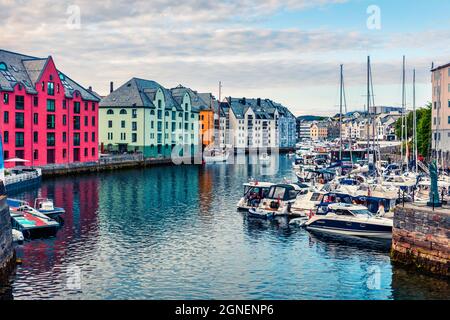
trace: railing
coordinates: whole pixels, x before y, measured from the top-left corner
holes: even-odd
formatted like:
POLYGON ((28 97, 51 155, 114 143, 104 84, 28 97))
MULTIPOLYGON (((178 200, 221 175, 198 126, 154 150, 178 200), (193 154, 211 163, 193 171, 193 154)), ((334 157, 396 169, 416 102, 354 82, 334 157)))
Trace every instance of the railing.
POLYGON ((27 172, 23 172, 16 174, 6 175, 5 178, 5 184, 8 185, 20 182, 34 179, 38 178, 41 174, 40 169, 39 171, 27 172))
POLYGON ((143 154, 124 154, 122 155, 109 155, 100 157, 98 163, 103 164, 115 163, 119 163, 131 161, 144 161, 144 157, 143 154))

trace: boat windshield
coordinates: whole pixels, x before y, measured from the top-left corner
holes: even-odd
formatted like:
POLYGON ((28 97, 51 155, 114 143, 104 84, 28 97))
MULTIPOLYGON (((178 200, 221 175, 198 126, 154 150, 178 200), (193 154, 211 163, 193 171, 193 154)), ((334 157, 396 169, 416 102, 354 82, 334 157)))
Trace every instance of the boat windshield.
POLYGON ((356 215, 366 215, 371 216, 372 214, 369 210, 365 209, 361 209, 359 210, 351 210, 352 213, 356 215))

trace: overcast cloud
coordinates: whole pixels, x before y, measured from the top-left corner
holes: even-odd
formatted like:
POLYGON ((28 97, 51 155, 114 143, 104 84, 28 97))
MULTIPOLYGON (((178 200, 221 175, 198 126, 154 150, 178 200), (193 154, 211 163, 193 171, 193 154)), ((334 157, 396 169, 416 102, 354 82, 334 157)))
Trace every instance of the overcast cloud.
MULTIPOLYGON (((285 27, 268 27, 265 23, 270 16, 310 10, 328 10, 347 4, 346 0, 270 0, 266 1, 246 0, 211 1, 201 0, 167 1, 163 0, 141 1, 100 1, 0 0, 0 37, 3 49, 39 56, 53 55, 58 67, 85 86, 92 85, 100 94, 106 94, 111 80, 118 86, 134 76, 155 80, 168 87, 182 83, 197 90, 217 92, 217 81, 224 81, 224 95, 255 94, 265 97, 269 91, 281 102, 287 105, 297 114, 305 114, 312 105, 323 113, 335 105, 334 93, 322 97, 298 95, 304 88, 326 86, 330 88, 337 85, 339 63, 345 63, 346 82, 357 90, 365 81, 365 56, 370 53, 374 61, 374 74, 383 85, 399 84, 401 54, 412 52, 409 63, 418 69, 418 82, 429 87, 429 69, 432 59, 444 62, 449 53, 448 46, 439 47, 439 39, 450 38, 450 32, 428 30, 418 33, 393 32, 388 34, 380 32, 369 33, 367 29, 351 30, 330 27, 331 24, 318 22, 316 28, 301 28, 297 25, 285 27), (73 4, 79 7, 81 20, 80 29, 71 29, 72 15, 73 4), (420 53, 435 49, 436 54, 431 56, 420 53)), ((385 104, 393 104, 396 100, 391 97, 379 98, 385 104)), ((424 89, 420 102, 426 102, 429 96, 424 89)), ((361 21, 365 24, 366 12, 361 12, 361 21)))

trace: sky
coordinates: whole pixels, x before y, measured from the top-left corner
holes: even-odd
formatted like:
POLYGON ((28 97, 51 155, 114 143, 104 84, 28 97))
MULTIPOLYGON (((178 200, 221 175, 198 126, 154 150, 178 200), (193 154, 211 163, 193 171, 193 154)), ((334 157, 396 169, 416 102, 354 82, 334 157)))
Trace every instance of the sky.
POLYGON ((450 62, 450 1, 444 0, 413 1, 393 0, 226 0, 218 1, 196 0, 112 0, 102 1, 80 0, 0 0, 0 48, 33 56, 44 57, 51 55, 59 69, 84 86, 92 86, 95 91, 103 95, 109 94, 109 84, 112 80, 116 88, 133 77, 153 80, 168 88, 182 84, 200 92, 211 92, 218 98, 218 81, 222 82, 222 96, 268 98, 285 105, 296 115, 332 115, 339 112, 339 67, 343 63, 347 105, 347 111, 363 110, 366 99, 366 57, 371 56, 375 105, 401 105, 402 56, 406 55, 407 105, 412 108, 412 70, 417 69, 417 105, 422 106, 431 100, 430 70, 431 64, 440 65, 450 62))

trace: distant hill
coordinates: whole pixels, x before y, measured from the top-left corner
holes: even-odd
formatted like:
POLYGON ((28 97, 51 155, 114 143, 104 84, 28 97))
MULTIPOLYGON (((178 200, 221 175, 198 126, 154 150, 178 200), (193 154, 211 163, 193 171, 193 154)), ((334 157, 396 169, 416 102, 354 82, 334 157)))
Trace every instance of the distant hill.
POLYGON ((316 116, 310 115, 306 115, 304 116, 300 116, 296 118, 300 121, 321 121, 327 119, 327 117, 316 116))

